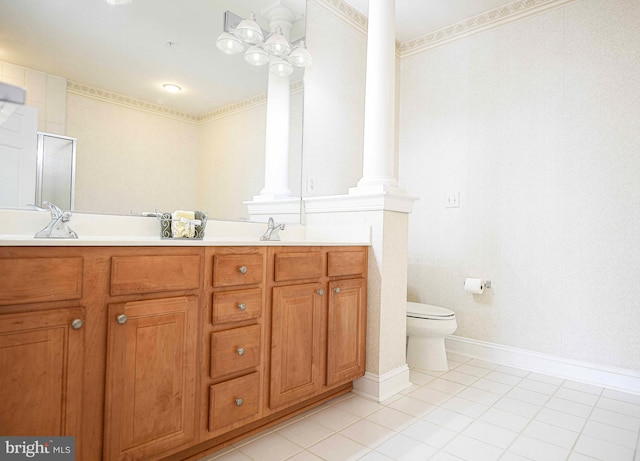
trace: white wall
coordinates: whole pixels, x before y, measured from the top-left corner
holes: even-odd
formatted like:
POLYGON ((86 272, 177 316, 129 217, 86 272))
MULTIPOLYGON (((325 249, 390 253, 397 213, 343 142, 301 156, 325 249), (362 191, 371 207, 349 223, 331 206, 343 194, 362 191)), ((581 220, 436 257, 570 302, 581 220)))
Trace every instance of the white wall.
POLYGON ((401 60, 400 182, 410 193, 421 196, 410 219, 408 300, 438 304, 455 310, 459 325, 456 335, 611 366, 640 370, 640 211, 640 116, 640 50, 637 27, 640 22, 640 6, 636 0, 584 0, 401 60), (494 287, 481 296, 466 294, 461 287, 468 276, 492 279, 494 287), (460 191, 460 208, 445 209, 446 195, 460 191))

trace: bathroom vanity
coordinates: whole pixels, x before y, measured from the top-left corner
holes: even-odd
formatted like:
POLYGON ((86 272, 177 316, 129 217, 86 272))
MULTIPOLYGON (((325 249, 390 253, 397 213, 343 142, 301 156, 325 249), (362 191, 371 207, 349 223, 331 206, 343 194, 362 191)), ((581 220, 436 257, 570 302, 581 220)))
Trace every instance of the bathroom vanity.
POLYGON ((351 390, 353 380, 365 374, 365 350, 367 263, 368 246, 362 244, 283 244, 269 242, 246 245, 218 245, 205 241, 187 244, 105 245, 86 243, 0 246, 0 361, 4 369, 0 377, 0 432, 4 435, 75 435, 77 460, 183 460, 196 458, 351 390))

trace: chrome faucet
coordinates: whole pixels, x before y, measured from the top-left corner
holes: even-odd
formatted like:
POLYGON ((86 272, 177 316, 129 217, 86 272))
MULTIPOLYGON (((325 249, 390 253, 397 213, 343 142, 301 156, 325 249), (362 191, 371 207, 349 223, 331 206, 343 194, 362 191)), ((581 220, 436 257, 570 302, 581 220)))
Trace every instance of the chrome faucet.
POLYGON ((286 224, 282 223, 276 225, 273 218, 271 216, 268 221, 268 227, 265 233, 261 236, 260 241, 281 241, 280 237, 277 233, 281 230, 284 230, 286 224))
POLYGON ((52 203, 44 201, 43 204, 48 206, 51 214, 51 220, 45 228, 35 234, 34 238, 70 238, 77 239, 78 235, 69 227, 69 223, 71 216, 71 211, 62 211, 59 207, 52 203))

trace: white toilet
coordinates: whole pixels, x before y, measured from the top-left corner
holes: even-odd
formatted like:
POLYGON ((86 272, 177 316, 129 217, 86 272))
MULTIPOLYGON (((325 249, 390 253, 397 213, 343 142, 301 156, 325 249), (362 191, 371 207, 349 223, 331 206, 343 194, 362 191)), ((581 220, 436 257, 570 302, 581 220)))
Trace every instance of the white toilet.
POLYGON ((448 371, 448 366, 444 340, 445 336, 452 334, 457 329, 457 325, 454 312, 446 308, 414 302, 407 302, 407 335, 408 339, 407 350, 407 362, 408 366, 426 370, 441 371, 448 371))

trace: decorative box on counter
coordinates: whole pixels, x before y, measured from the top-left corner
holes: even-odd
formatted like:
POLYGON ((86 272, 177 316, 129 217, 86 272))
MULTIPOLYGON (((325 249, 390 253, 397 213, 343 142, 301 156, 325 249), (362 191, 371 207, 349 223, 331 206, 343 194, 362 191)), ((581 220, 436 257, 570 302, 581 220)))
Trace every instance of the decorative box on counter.
POLYGON ((191 211, 177 210, 172 213, 164 212, 158 212, 157 217, 160 223, 161 239, 203 239, 207 220, 207 214, 200 211, 191 211))

